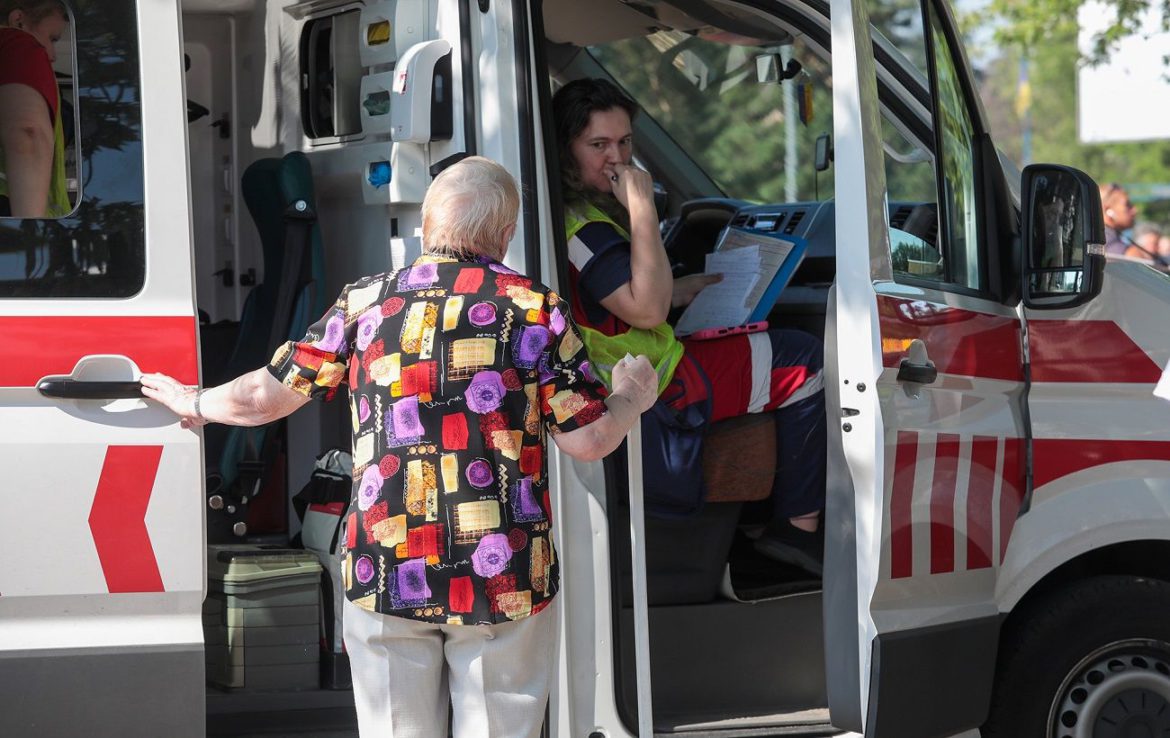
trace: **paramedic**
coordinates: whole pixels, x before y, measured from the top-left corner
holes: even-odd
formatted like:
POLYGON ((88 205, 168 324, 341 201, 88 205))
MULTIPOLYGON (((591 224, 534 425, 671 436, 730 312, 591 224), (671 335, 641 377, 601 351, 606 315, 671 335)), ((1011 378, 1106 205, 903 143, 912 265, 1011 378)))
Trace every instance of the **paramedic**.
POLYGON ((217 387, 195 392, 162 375, 143 375, 144 393, 180 414, 185 427, 217 422, 251 426, 286 416, 313 397, 331 397, 342 382, 348 383, 353 426, 354 494, 347 526, 345 642, 351 661, 361 736, 446 738, 449 701, 453 707, 455 738, 508 738, 539 735, 554 670, 559 559, 552 545, 546 434, 574 459, 593 460, 612 452, 656 396, 655 370, 644 356, 615 366, 613 392, 603 399, 567 305, 554 292, 500 264, 515 230, 519 196, 513 179, 499 164, 471 156, 437 175, 422 204, 424 254, 406 270, 364 278, 344 289, 336 303, 302 340, 280 347, 269 366, 217 387))
POLYGON ((60 97, 52 64, 55 60, 54 45, 65 30, 68 20, 64 6, 57 0, 0 0, 0 217, 40 218, 67 215, 71 209, 66 185, 60 97))
POLYGON ((759 553, 821 575, 824 541, 818 530, 825 492, 826 441, 822 346, 813 336, 799 331, 776 330, 703 341, 676 339, 666 320, 670 308, 688 305, 699 291, 718 277, 698 274, 674 279, 660 237, 650 175, 632 165, 632 122, 637 104, 606 80, 582 79, 565 84, 552 99, 561 162, 573 312, 596 364, 600 355, 623 354, 623 348, 649 354, 659 371, 661 398, 643 421, 646 477, 664 480, 656 490, 647 489, 648 507, 659 494, 701 498, 702 475, 692 467, 701 457, 679 448, 695 431, 721 419, 774 410, 778 453, 777 476, 773 484, 771 521, 755 544, 759 553))

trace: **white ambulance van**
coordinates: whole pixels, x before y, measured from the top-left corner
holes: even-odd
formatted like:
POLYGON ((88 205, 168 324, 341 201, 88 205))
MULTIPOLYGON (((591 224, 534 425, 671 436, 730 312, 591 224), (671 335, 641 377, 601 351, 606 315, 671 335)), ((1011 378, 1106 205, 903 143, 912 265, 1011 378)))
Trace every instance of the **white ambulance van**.
POLYGON ((347 403, 314 404, 268 433, 228 437, 180 429, 176 418, 136 393, 141 372, 166 372, 190 384, 219 382, 246 354, 259 367, 270 344, 354 278, 401 265, 418 251, 419 205, 433 171, 463 152, 500 160, 521 183, 524 207, 507 263, 563 291, 568 288, 559 168, 549 102, 554 86, 583 76, 610 78, 637 100, 635 158, 659 182, 666 248, 682 273, 698 271, 728 224, 804 239, 809 250, 768 320, 824 337, 829 438, 826 568, 822 582, 755 558, 747 534, 760 512, 725 489, 687 518, 645 516, 637 455, 584 465, 552 452, 555 523, 564 579, 559 668, 546 733, 566 738, 863 734, 875 738, 969 735, 1059 738, 1164 735, 1170 728, 1170 412, 1151 392, 1170 354, 1168 277, 1133 262, 1104 263, 1097 187, 1085 174, 1051 165, 1015 172, 994 149, 950 8, 939 0, 66 0, 71 20, 56 61, 66 120, 72 215, 56 220, 0 219, 0 736, 204 736, 260 729, 288 735, 353 713, 350 691, 322 689, 223 690, 207 686, 202 609, 208 590, 208 543, 288 540, 288 497, 304 485, 319 453, 347 445, 347 403))

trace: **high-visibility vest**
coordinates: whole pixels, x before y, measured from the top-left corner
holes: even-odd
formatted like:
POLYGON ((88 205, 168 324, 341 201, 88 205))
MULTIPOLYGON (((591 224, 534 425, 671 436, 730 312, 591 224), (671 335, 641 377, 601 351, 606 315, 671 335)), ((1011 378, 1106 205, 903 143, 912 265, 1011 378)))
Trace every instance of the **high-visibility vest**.
MULTIPOLYGON (((611 372, 614 365, 626 355, 645 354, 654 366, 658 375, 658 390, 660 394, 669 384, 684 353, 684 346, 675 336, 670 325, 664 322, 652 329, 645 329, 630 327, 623 333, 610 336, 586 326, 579 326, 595 375, 612 390, 611 372)), ((624 238, 630 240, 628 232, 596 206, 586 203, 579 212, 576 205, 565 211, 566 240, 571 239, 590 222, 603 222, 609 224, 624 238)))

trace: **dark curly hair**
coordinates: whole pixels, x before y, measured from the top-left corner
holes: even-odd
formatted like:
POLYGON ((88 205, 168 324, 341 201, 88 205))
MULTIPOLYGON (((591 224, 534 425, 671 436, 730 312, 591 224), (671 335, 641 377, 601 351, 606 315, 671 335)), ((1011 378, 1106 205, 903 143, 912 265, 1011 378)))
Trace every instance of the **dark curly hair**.
POLYGON ((592 202, 620 222, 628 221, 628 216, 611 195, 599 198, 596 194, 587 191, 581 179, 579 168, 571 150, 572 143, 587 127, 593 112, 623 109, 633 120, 639 110, 637 104, 613 83, 603 79, 583 78, 570 82, 559 89, 552 98, 552 107, 561 168, 561 177, 566 203, 585 201, 592 202))

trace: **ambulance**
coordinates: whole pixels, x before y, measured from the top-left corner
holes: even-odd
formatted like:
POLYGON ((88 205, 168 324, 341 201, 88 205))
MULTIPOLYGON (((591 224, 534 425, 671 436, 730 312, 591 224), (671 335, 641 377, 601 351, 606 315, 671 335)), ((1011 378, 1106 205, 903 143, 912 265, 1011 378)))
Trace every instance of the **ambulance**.
MULTIPOLYGON (((57 220, 0 219, 0 736, 291 735, 353 722, 352 692, 340 688, 226 690, 208 685, 203 608, 209 589, 208 544, 286 543, 298 526, 287 500, 308 482, 318 455, 349 443, 346 402, 314 403, 267 432, 191 431, 136 390, 141 372, 165 372, 191 385, 217 383, 310 319, 349 281, 407 263, 419 251, 420 204, 431 176, 464 153, 499 160, 521 183, 523 212, 506 263, 561 291, 569 288, 559 163, 549 100, 556 86, 580 77, 607 77, 636 99, 635 159, 658 183, 665 246, 680 275, 698 271, 729 225, 805 242, 805 258, 769 313, 769 322, 823 337, 829 442, 824 579, 814 579, 755 557, 749 536, 760 505, 720 488, 692 515, 658 516, 636 452, 584 464, 550 451, 554 523, 563 572, 559 665, 545 730, 554 737, 863 735, 871 738, 1147 736, 1170 732, 1170 408, 1151 394, 1170 355, 1170 281, 1137 262, 1105 262, 1097 186, 1083 173, 1053 164, 1017 170, 995 149, 951 8, 936 0, 69 0, 69 29, 56 48, 73 213, 57 220)), ((744 446, 727 468, 770 462, 744 446)))

